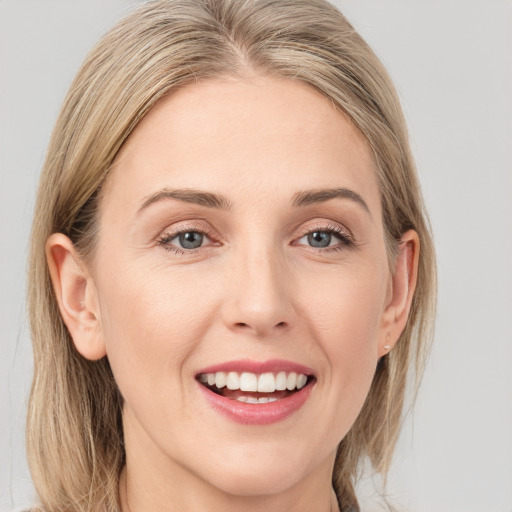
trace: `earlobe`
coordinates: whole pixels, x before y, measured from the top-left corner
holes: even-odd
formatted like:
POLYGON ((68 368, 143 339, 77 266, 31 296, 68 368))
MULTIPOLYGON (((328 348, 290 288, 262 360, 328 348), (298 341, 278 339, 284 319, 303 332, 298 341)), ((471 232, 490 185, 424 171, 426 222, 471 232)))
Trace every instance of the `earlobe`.
POLYGON ((395 264, 394 273, 391 278, 390 291, 388 295, 386 308, 384 312, 382 330, 383 334, 379 343, 379 357, 384 355, 392 349, 406 325, 414 294, 417 279, 420 245, 419 237, 414 230, 410 230, 403 234, 395 264))
POLYGON ((46 245, 46 254, 53 286, 61 315, 78 352, 87 359, 96 360, 106 355, 106 349, 102 334, 98 299, 95 285, 91 275, 87 271, 70 239, 62 233, 54 233, 48 239, 46 245))

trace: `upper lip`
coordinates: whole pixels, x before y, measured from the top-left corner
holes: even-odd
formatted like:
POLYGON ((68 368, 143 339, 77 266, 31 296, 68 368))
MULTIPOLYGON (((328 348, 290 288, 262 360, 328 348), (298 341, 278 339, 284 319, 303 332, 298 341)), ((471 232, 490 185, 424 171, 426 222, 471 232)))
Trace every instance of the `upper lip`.
POLYGON ((197 372, 197 375, 220 372, 246 372, 258 374, 283 371, 288 372, 294 372, 309 375, 315 375, 312 369, 304 365, 287 360, 275 359, 264 361, 258 361, 245 359, 243 360, 235 360, 221 363, 206 367, 197 372))

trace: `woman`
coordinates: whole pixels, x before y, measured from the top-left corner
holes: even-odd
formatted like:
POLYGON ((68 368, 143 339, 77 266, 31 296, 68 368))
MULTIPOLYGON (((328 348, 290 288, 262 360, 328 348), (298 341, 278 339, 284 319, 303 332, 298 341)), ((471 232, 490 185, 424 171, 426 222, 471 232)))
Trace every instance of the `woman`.
POLYGON ((31 470, 44 510, 319 510, 357 510, 354 480, 365 456, 385 475, 398 433, 408 368, 413 365, 419 378, 428 343, 435 296, 434 253, 400 107, 390 80, 372 51, 334 7, 323 1, 158 0, 144 5, 110 31, 90 54, 71 87, 54 131, 41 179, 32 237, 29 302, 36 363, 27 432, 31 470))

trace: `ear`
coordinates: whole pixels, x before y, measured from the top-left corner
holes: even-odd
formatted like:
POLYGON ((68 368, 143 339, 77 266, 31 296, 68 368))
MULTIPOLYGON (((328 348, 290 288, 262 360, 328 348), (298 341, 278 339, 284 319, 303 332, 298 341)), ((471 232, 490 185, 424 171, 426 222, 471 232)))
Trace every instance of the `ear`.
POLYGON ((107 354, 101 328, 98 294, 92 276, 87 272, 86 267, 79 257, 73 244, 68 237, 60 233, 54 233, 48 239, 46 245, 46 254, 52 281, 60 312, 77 350, 81 355, 90 360, 98 360, 107 354))
POLYGON ((392 349, 398 340, 406 325, 413 298, 417 280, 420 245, 419 237, 414 230, 408 230, 402 237, 399 247, 399 252, 396 259, 394 273, 391 277, 387 297, 387 301, 382 321, 382 335, 379 341, 378 353, 378 357, 383 356, 392 349))

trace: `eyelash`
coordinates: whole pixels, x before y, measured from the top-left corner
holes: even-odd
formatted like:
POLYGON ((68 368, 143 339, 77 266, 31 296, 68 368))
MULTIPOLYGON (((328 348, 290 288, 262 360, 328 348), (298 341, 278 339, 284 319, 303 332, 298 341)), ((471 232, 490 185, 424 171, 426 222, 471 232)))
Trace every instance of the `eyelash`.
POLYGON ((182 234, 187 233, 198 233, 215 242, 215 237, 213 232, 192 226, 186 227, 173 232, 165 232, 158 238, 157 243, 168 251, 180 255, 194 255, 198 250, 203 248, 203 246, 193 249, 187 249, 172 245, 170 245, 170 242, 177 238, 182 234))
POLYGON ((348 249, 352 249, 356 247, 356 243, 352 235, 348 232, 336 225, 330 224, 326 225, 310 226, 301 233, 297 240, 299 240, 304 237, 315 232, 327 233, 335 236, 340 241, 341 245, 323 248, 316 248, 308 245, 309 249, 318 250, 324 253, 337 252, 348 249))
MULTIPOLYGON (((356 243, 351 234, 343 230, 338 226, 334 225, 311 226, 302 231, 296 239, 297 241, 304 237, 315 232, 327 233, 334 236, 340 241, 341 245, 323 248, 316 248, 312 246, 307 246, 311 249, 320 251, 324 253, 337 252, 355 247, 356 243)), ((169 244, 183 233, 197 233, 202 235, 211 240, 215 241, 215 235, 210 231, 195 227, 187 227, 173 232, 165 232, 157 240, 158 245, 162 246, 167 251, 180 255, 193 255, 199 250, 203 248, 203 246, 193 249, 186 249, 169 244)))

